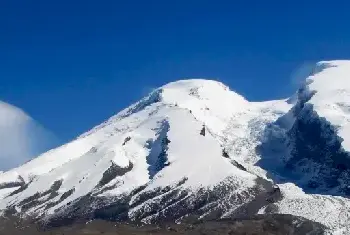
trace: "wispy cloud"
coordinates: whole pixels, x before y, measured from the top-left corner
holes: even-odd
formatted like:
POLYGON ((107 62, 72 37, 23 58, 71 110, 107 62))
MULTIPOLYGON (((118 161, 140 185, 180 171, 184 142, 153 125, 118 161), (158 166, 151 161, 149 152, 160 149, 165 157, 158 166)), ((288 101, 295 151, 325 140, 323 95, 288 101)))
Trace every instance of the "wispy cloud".
POLYGON ((144 87, 141 92, 142 97, 143 96, 146 96, 152 92, 156 89, 158 88, 155 87, 144 87))
POLYGON ((305 62, 295 69, 291 75, 291 85, 295 88, 299 88, 306 80, 306 79, 311 73, 317 62, 307 61, 305 62))
POLYGON ((1 102, 0 103, 0 171, 4 171, 22 164, 30 159, 54 146, 58 143, 53 134, 46 130, 21 110, 11 105, 1 102))

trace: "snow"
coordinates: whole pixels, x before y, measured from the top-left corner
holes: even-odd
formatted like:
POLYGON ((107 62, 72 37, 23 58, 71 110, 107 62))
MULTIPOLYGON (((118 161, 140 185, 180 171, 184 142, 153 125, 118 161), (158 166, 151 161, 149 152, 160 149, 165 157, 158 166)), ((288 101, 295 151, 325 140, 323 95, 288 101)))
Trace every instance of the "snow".
POLYGON ((228 87, 216 81, 208 80, 201 80, 198 79, 194 80, 184 80, 168 84, 162 87, 163 92, 162 94, 163 102, 170 104, 177 104, 179 107, 189 109, 197 119, 212 127, 212 131, 216 133, 224 130, 233 113, 236 113, 245 110, 249 102, 235 92, 230 91, 228 87))
POLYGON ((232 158, 241 164, 250 172, 261 177, 266 178, 266 171, 256 165, 260 158, 256 153, 255 149, 262 141, 261 137, 267 124, 275 122, 278 118, 289 111, 292 106, 285 100, 275 100, 277 101, 255 102, 251 102, 243 111, 234 113, 228 122, 224 131, 218 135, 218 137, 229 154, 232 158))
POLYGON ((134 167, 124 175, 116 178, 106 186, 109 186, 122 181, 120 186, 106 192, 102 195, 118 195, 129 192, 135 188, 149 183, 148 189, 167 186, 176 183, 185 177, 189 178, 182 187, 195 190, 201 187, 211 187, 230 176, 234 176, 242 191, 248 187, 254 187, 256 176, 241 170, 231 164, 229 160, 222 157, 222 149, 214 134, 219 134, 226 128, 226 124, 235 112, 241 112, 249 103, 242 97, 231 91, 222 84, 214 81, 198 80, 188 80, 168 84, 138 103, 123 111, 103 124, 95 128, 72 142, 50 151, 20 167, 4 173, 0 178, 0 182, 12 182, 18 180, 19 175, 27 182, 31 182, 26 190, 16 196, 6 198, 0 202, 0 208, 5 208, 8 203, 15 201, 19 202, 37 192, 46 192, 55 181, 62 180, 62 185, 58 192, 60 196, 69 190, 74 189, 73 193, 64 201, 50 209, 47 213, 52 213, 55 209, 92 191, 96 190, 96 186, 112 162, 121 167, 127 167, 130 161, 134 167), (165 120, 169 123, 170 129, 167 134, 170 141, 168 148, 168 161, 170 166, 163 169, 151 180, 146 159, 150 152, 146 144, 157 139, 157 131, 165 120), (205 124, 208 131, 205 137, 199 134, 205 124), (131 138, 127 143, 123 144, 127 137, 131 138), (223 106, 216 105, 219 101, 223 106), (155 95, 158 98, 153 101, 155 95))
POLYGON ((222 181, 229 176, 233 175, 242 181, 242 190, 246 187, 251 187, 255 185, 254 181, 256 177, 231 165, 228 160, 222 157, 222 149, 218 142, 209 134, 203 136, 199 134, 202 128, 202 123, 195 120, 189 112, 182 109, 176 109, 168 112, 168 119, 170 126, 170 130, 168 133, 169 142, 168 160, 171 166, 164 168, 161 175, 152 182, 151 188, 164 187, 170 184, 174 184, 179 181, 179 176, 188 178, 184 186, 195 188, 210 186, 214 185, 222 181))
POLYGON ((320 117, 323 117, 333 125, 338 127, 338 135, 344 140, 342 144, 345 150, 350 150, 350 102, 349 104, 350 96, 350 61, 340 61, 327 61, 319 62, 316 67, 316 73, 308 78, 307 83, 310 84, 306 87, 312 92, 316 92, 309 101, 308 103, 313 105, 314 109, 320 117))
MULTIPOLYGON (((17 182, 21 178, 30 185, 20 193, 13 196, 3 197, 14 189, 0 189, 0 210, 11 204, 17 204, 36 193, 49 190, 54 181, 62 180, 62 184, 56 197, 42 203, 56 202, 67 191, 74 189, 73 193, 64 200, 48 210, 33 207, 29 212, 52 214, 58 208, 89 193, 101 196, 117 196, 128 193, 141 186, 146 186, 145 191, 175 185, 183 179, 188 178, 181 186, 181 190, 188 190, 195 193, 202 188, 211 189, 229 178, 236 186, 235 190, 244 192, 256 185, 258 176, 268 179, 268 173, 257 164, 261 157, 256 154, 256 147, 261 144, 265 127, 284 115, 295 105, 287 99, 261 102, 250 102, 221 83, 212 80, 192 79, 170 83, 157 89, 140 101, 123 110, 100 125, 83 134, 73 141, 43 154, 31 161, 21 166, 0 174, 0 183, 17 182), (116 177, 105 185, 97 187, 105 171, 113 164, 124 169, 133 166, 124 174, 116 177), (159 167, 157 161, 162 149, 162 140, 168 138, 165 164, 159 167), (232 164, 232 159, 248 170, 242 170, 232 164), (223 157, 223 148, 228 154, 230 159, 223 157), (205 127, 205 135, 200 134, 205 127)), ((307 80, 306 87, 309 92, 317 91, 309 101, 319 116, 324 117, 338 128, 339 134, 344 140, 343 145, 346 150, 350 145, 350 140, 348 136, 350 103, 347 105, 349 99, 350 83, 346 81, 346 74, 350 74, 350 62, 345 61, 319 62, 314 72, 307 80)), ((277 203, 278 212, 297 215, 320 222, 331 228, 333 232, 349 231, 350 203, 348 199, 326 195, 307 194, 292 183, 280 184, 284 199, 277 203)), ((259 213, 265 213, 263 209, 259 213)))
POLYGON ((0 190, 0 200, 1 200, 7 196, 12 192, 20 188, 21 187, 15 187, 13 188, 8 188, 0 190))
MULTIPOLYGON (((311 220, 316 221, 325 225, 329 228, 333 235, 337 230, 339 234, 347 234, 350 230, 350 200, 342 197, 324 195, 314 194, 307 194, 303 192, 300 188, 291 183, 284 184, 279 184, 279 188, 281 189, 283 195, 283 199, 279 202, 275 204, 278 206, 278 213, 285 214, 290 214, 307 218, 311 220), (345 233, 341 233, 342 230, 345 233)), ((258 212, 260 213, 264 213, 264 208, 258 212)))

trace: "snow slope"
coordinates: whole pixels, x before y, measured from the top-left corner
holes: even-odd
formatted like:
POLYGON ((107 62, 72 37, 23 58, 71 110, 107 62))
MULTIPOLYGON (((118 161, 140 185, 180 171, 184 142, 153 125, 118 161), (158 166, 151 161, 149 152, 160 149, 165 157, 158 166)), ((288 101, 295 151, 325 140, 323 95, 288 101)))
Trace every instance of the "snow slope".
POLYGON ((350 202, 349 198, 350 192, 349 187, 350 177, 350 155, 348 151, 348 140, 347 130, 349 123, 349 112, 346 108, 350 103, 347 98, 350 91, 348 75, 350 71, 350 61, 327 61, 317 63, 304 85, 299 89, 297 101, 291 110, 277 121, 266 128, 263 140, 259 147, 261 149, 259 166, 270 172, 272 178, 278 183, 283 195, 283 199, 275 204, 264 207, 260 212, 287 213, 304 217, 321 223, 331 228, 333 234, 350 234, 350 202))
MULTIPOLYGON (((151 179, 149 165, 157 161, 158 155, 156 148, 162 148, 160 137, 165 138, 159 134, 164 131, 169 141, 166 154, 168 164, 172 167, 164 167, 152 180, 147 190, 174 184, 184 178, 188 179, 182 188, 190 188, 194 190, 204 187, 210 187, 232 176, 241 190, 255 186, 254 181, 257 177, 232 165, 228 159, 222 157, 222 149, 220 144, 210 132, 217 134, 221 133, 225 128, 225 124, 235 112, 241 112, 248 103, 244 98, 231 91, 220 83, 212 81, 200 80, 188 80, 169 84, 155 91, 143 100, 118 114, 105 123, 74 141, 56 149, 50 151, 20 167, 4 173, 0 179, 3 184, 10 182, 18 182, 28 186, 20 194, 4 197, 0 204, 3 209, 11 203, 20 202, 38 192, 47 192, 54 182, 60 182, 60 187, 57 193, 56 198, 71 190, 75 190, 70 196, 47 211, 42 207, 41 211, 36 207, 31 208, 30 212, 51 213, 56 209, 70 201, 77 199, 96 189, 106 170, 113 164, 121 168, 126 168, 132 165, 131 170, 122 176, 123 184, 110 190, 104 191, 102 195, 112 195, 117 196, 149 183, 151 179), (202 128, 208 131, 205 136, 199 134, 202 128), (216 104, 223 103, 221 107, 216 104), (168 130, 163 130, 166 125, 168 130)), ((111 185, 121 179, 115 178, 105 186, 111 185)), ((50 199, 44 203, 48 204, 54 200, 50 199)))
POLYGON ((0 174, 0 211, 15 211, 52 220, 80 217, 144 221, 149 223, 165 220, 185 220, 236 217, 261 213, 285 213, 300 216, 323 223, 334 233, 345 234, 350 231, 349 201, 346 197, 348 183, 347 146, 349 139, 346 135, 348 126, 347 95, 349 88, 346 78, 350 63, 345 61, 319 62, 294 99, 259 102, 250 102, 221 83, 203 79, 183 80, 171 83, 157 89, 146 97, 71 142, 50 151, 19 167, 0 174), (329 76, 335 82, 328 86, 329 76), (325 182, 315 186, 314 182, 325 182), (317 138, 311 137, 317 133, 317 138))
POLYGON ((307 78, 307 84, 308 82, 307 88, 311 93, 315 93, 307 103, 313 105, 314 110, 321 117, 323 117, 334 126, 338 129, 337 133, 343 140, 342 145, 345 150, 350 151, 350 77, 350 61, 326 61, 322 62, 319 62, 316 66, 315 74, 307 78))

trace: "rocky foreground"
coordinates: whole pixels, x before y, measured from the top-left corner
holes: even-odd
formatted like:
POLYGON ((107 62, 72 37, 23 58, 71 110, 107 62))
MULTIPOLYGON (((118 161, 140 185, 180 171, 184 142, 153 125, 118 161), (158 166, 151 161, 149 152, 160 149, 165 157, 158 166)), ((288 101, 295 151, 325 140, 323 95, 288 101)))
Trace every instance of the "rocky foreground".
POLYGON ((128 235, 135 234, 139 235, 148 234, 185 234, 202 235, 206 234, 211 235, 217 234, 238 235, 299 235, 320 235, 325 234, 323 225, 302 218, 289 215, 260 215, 250 218, 246 218, 231 220, 220 220, 214 221, 198 222, 191 224, 184 223, 180 224, 165 224, 161 226, 154 225, 120 224, 113 222, 102 220, 97 220, 85 222, 81 221, 68 225, 60 227, 46 227, 42 224, 17 219, 13 217, 9 218, 4 218, 0 220, 0 234, 5 235, 9 234, 14 235, 78 235, 86 234, 91 235, 97 235, 101 234, 108 235, 128 235))

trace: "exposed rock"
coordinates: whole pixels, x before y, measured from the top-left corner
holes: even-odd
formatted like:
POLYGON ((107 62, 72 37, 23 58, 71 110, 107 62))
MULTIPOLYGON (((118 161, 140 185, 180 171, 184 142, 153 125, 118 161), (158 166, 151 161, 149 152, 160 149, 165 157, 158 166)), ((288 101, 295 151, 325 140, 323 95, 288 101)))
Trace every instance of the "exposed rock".
POLYGON ((169 235, 183 234, 192 235, 210 235, 214 234, 227 235, 286 235, 320 235, 325 234, 325 227, 320 224, 298 217, 287 215, 262 215, 235 219, 215 220, 190 224, 185 223, 179 224, 166 223, 162 225, 142 225, 134 224, 109 222, 101 220, 83 220, 71 225, 53 228, 38 227, 37 224, 33 223, 28 220, 22 220, 15 217, 0 219, 0 234, 25 235, 29 234, 32 235, 81 235, 85 234, 96 235, 102 234, 107 235, 112 235, 116 234, 123 235, 137 234, 142 235, 150 234, 169 235))

